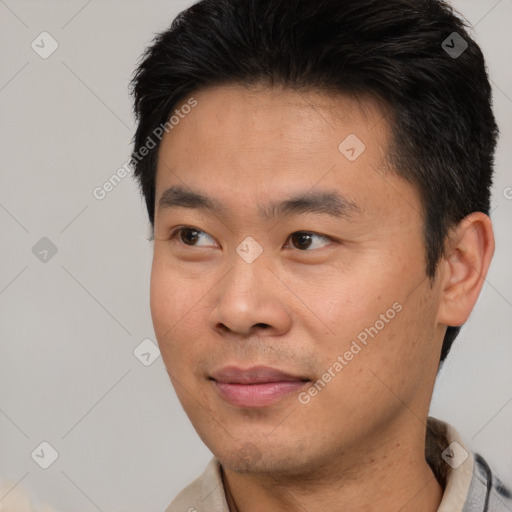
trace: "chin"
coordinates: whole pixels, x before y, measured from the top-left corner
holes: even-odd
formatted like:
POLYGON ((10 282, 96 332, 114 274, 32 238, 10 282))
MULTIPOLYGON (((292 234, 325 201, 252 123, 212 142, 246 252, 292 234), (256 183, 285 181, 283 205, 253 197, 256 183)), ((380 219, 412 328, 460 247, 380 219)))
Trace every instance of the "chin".
POLYGON ((270 473, 292 475, 301 475, 311 472, 311 461, 306 457, 304 457, 304 450, 300 448, 297 449, 289 445, 285 446, 280 450, 273 446, 267 446, 267 447, 250 442, 246 442, 239 448, 233 448, 226 450, 225 446, 219 451, 213 452, 220 461, 223 467, 237 473, 270 473))
POLYGON ((237 473, 244 473, 265 471, 264 467, 266 466, 264 454, 262 452, 256 445, 250 442, 246 442, 241 448, 234 448, 228 451, 223 450, 222 453, 216 454, 223 466, 228 468, 237 473))

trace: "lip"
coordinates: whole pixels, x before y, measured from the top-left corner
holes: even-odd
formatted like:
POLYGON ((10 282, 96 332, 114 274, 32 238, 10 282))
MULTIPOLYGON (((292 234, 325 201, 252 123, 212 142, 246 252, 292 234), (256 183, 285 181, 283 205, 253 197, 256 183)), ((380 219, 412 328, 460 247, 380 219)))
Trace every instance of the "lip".
POLYGON ((253 384, 275 382, 284 382, 310 380, 303 376, 294 375, 272 367, 262 366, 255 366, 245 369, 234 366, 227 366, 211 373, 210 377, 219 382, 235 384, 253 384))
POLYGON ((257 366, 244 369, 233 366, 228 366, 212 373, 210 377, 215 388, 223 400, 238 407, 264 407, 277 402, 292 393, 298 391, 311 381, 305 377, 292 374, 275 368, 263 366, 257 366))

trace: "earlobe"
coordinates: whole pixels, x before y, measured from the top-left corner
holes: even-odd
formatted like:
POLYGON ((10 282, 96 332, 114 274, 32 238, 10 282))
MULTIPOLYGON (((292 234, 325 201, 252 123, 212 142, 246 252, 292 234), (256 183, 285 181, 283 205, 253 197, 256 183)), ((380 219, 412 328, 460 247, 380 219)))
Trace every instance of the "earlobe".
POLYGON ((490 265, 495 246, 492 223, 489 217, 481 212, 474 212, 466 217, 451 231, 444 257, 441 262, 444 267, 440 293, 441 294, 438 315, 439 324, 449 326, 460 326, 466 322, 478 298, 490 265))

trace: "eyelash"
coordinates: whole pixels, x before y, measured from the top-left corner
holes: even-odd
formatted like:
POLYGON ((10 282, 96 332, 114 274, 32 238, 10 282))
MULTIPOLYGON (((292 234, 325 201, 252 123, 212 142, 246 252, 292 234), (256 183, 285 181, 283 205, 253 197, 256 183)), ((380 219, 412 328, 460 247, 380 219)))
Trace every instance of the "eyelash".
MULTIPOLYGON (((200 246, 188 245, 182 242, 178 237, 179 234, 186 230, 194 231, 200 234, 205 234, 211 238, 213 238, 205 232, 201 230, 191 227, 185 226, 175 229, 171 234, 169 240, 173 241, 178 238, 177 242, 186 247, 202 247, 200 246)), ((334 242, 336 239, 321 234, 309 231, 298 231, 291 233, 287 240, 288 240, 294 235, 300 234, 311 235, 311 236, 321 238, 327 241, 334 242)), ((296 249, 300 252, 311 252, 311 250, 304 250, 296 249)))

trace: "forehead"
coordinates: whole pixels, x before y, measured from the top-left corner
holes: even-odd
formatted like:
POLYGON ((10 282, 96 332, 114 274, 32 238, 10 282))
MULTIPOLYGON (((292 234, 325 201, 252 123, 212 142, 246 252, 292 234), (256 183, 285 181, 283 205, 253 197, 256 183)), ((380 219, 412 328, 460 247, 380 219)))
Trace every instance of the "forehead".
MULTIPOLYGON (((196 91, 176 105, 173 112, 180 115, 180 108, 193 97, 197 104, 194 108, 181 111, 180 120, 163 138, 159 151, 156 186, 156 208, 165 192, 171 187, 189 188, 208 196, 216 197, 222 203, 235 205, 234 192, 240 206, 286 197, 317 188, 338 192, 347 204, 360 202, 366 196, 376 203, 390 191, 383 190, 383 176, 392 181, 399 177, 387 175, 386 154, 390 136, 390 129, 385 108, 372 98, 358 98, 315 91, 301 92, 282 88, 248 87, 231 84, 196 91)), ((257 211, 263 211, 260 203, 257 211)))
MULTIPOLYGON (((298 141, 307 136, 310 129, 320 133, 328 129, 339 131, 343 125, 349 125, 362 134, 374 127, 376 123, 390 116, 391 110, 387 105, 368 95, 352 96, 345 94, 312 89, 301 91, 280 86, 270 87, 259 85, 248 86, 237 84, 227 84, 201 89, 183 99, 174 107, 178 112, 193 95, 198 105, 186 116, 189 130, 200 130, 200 134, 215 139, 220 130, 233 132, 236 141, 249 134, 250 130, 258 134, 260 143, 268 134, 267 148, 277 135, 284 137, 288 131, 298 141), (206 117, 211 123, 203 123, 206 117), (296 124, 302 122, 306 124, 296 124)), ((373 136, 386 138, 388 126, 385 121, 373 136)), ((183 132, 175 127, 170 133, 183 132)))
POLYGON ((172 116, 175 123, 164 136, 162 146, 180 146, 185 142, 190 148, 200 141, 203 151, 219 152, 225 147, 232 154, 253 150, 286 154, 288 159, 303 158, 313 153, 325 151, 338 157, 339 153, 331 153, 333 149, 337 150, 343 134, 353 133, 373 148, 387 145, 389 128, 387 121, 389 110, 385 105, 370 97, 354 97, 315 90, 299 91, 281 87, 244 86, 233 83, 199 90, 180 101, 174 108, 174 113, 179 114, 193 96, 197 105, 193 109, 187 108, 186 113, 172 116), (287 153, 286 149, 294 147, 293 153, 287 153))

